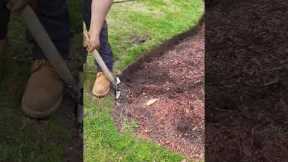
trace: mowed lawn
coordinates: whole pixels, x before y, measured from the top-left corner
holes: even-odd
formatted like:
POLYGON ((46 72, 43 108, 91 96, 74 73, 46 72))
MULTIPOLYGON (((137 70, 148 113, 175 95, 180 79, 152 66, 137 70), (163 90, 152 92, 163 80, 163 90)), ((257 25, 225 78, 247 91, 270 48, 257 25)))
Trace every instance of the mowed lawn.
MULTIPOLYGON (((109 37, 113 50, 115 63, 114 72, 119 73, 138 58, 142 54, 161 44, 163 42, 194 27, 198 23, 204 12, 204 2, 201 0, 141 0, 122 3, 114 3, 108 19, 109 31, 109 37)), ((167 150, 151 141, 144 140, 136 137, 133 130, 137 127, 137 123, 127 123, 127 130, 123 133, 119 133, 114 123, 111 115, 114 105, 114 101, 112 95, 102 99, 96 99, 90 96, 90 92, 95 76, 95 66, 92 56, 88 56, 88 61, 85 67, 85 92, 84 96, 85 114, 84 124, 85 162, 175 162, 179 162, 186 158, 181 155, 167 150)))
MULTIPOLYGON (((68 144, 72 142, 72 135, 69 129, 65 125, 65 120, 62 113, 58 112, 51 116, 50 120, 38 122, 25 117, 21 110, 21 100, 25 85, 30 74, 30 68, 32 60, 31 53, 31 49, 25 38, 26 29, 24 24, 19 16, 12 16, 9 26, 9 49, 5 57, 5 65, 1 65, 1 67, 5 67, 4 74, 0 80, 0 143, 0 162, 63 162, 65 157, 64 147, 68 144)), ((81 19, 81 10, 80 1, 76 0, 69 1, 71 12, 72 32, 74 33, 73 44, 73 49, 78 49, 82 46, 81 39, 81 32, 82 28, 81 19)))

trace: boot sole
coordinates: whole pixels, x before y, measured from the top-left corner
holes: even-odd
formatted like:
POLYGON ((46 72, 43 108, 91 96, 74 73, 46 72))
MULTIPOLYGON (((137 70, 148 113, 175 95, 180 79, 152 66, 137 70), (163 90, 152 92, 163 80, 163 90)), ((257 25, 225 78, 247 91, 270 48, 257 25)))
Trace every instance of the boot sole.
POLYGON ((24 113, 28 116, 32 118, 39 119, 47 118, 48 116, 59 108, 61 103, 62 103, 63 97, 62 95, 61 98, 59 98, 55 105, 48 110, 49 111, 42 112, 32 111, 31 108, 30 110, 28 106, 22 105, 22 109, 24 113))
POLYGON ((108 95, 110 91, 110 87, 108 90, 101 94, 93 93, 92 91, 92 94, 96 97, 104 97, 108 95))

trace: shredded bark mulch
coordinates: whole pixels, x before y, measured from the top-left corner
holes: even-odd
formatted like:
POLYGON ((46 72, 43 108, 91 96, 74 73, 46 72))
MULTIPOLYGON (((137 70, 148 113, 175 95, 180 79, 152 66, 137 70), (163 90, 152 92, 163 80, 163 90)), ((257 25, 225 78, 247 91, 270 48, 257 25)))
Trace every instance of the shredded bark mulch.
POLYGON ((124 118, 134 119, 138 123, 137 134, 141 137, 146 138, 150 138, 156 142, 176 152, 179 152, 192 159, 203 159, 204 157, 204 68, 204 24, 194 34, 190 34, 181 40, 177 40, 175 45, 162 47, 163 54, 158 53, 148 58, 137 63, 137 68, 134 67, 124 74, 124 79, 122 79, 129 90, 127 101, 118 105, 115 109, 113 115, 120 128, 124 118))
POLYGON ((218 1, 216 0, 211 0, 206 11, 206 39, 205 70, 206 116, 205 126, 206 140, 206 161, 234 161, 285 162, 288 158, 288 131, 287 126, 288 120, 287 97, 287 67, 288 37, 287 33, 288 25, 287 21, 288 13, 288 2, 284 0, 245 0, 241 1, 229 0, 218 1))

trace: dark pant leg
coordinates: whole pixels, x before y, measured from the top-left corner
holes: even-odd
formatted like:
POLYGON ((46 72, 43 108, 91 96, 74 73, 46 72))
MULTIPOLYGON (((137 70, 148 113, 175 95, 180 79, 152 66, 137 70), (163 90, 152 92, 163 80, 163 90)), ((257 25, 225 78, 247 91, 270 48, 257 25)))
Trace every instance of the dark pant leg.
POLYGON ((8 29, 9 15, 9 11, 6 7, 6 2, 4 0, 0 0, 0 40, 2 40, 6 38, 7 36, 8 29))
MULTIPOLYGON (((37 15, 40 21, 41 22, 48 33, 51 39, 61 54, 64 59, 68 59, 69 55, 70 43, 70 35, 71 35, 70 31, 69 18, 68 9, 68 5, 66 0, 38 0, 38 6, 37 15)), ((43 52, 36 44, 33 49, 33 57, 36 59, 45 59, 45 55, 44 57, 43 52)))
POLYGON ((99 52, 101 55, 104 61, 108 68, 112 71, 113 69, 113 55, 112 50, 110 44, 108 40, 108 28, 106 22, 102 28, 100 35, 100 47, 99 52))
MULTIPOLYGON (((113 55, 112 51, 108 38, 108 28, 106 22, 102 28, 100 36, 100 47, 99 52, 108 68, 112 71, 113 67, 113 55)), ((84 0, 83 10, 83 14, 84 20, 87 25, 88 29, 90 27, 91 13, 91 0, 84 0)))

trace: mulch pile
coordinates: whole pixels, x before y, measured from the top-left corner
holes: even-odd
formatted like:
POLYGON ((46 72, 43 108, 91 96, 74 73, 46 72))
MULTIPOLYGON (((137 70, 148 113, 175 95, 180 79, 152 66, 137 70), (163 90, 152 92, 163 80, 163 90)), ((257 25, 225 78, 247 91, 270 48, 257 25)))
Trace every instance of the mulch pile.
POLYGON ((124 121, 121 119, 121 111, 125 111, 125 117, 136 120, 138 124, 137 133, 140 137, 146 138, 150 138, 156 142, 176 152, 179 152, 192 159, 204 159, 204 68, 204 25, 202 25, 194 35, 190 35, 186 38, 182 40, 178 40, 177 44, 167 47, 162 48, 163 54, 159 55, 159 53, 143 61, 136 63, 138 68, 133 67, 133 69, 126 73, 123 80, 125 84, 129 89, 128 98, 127 102, 121 104, 115 108, 114 116, 119 126, 119 121, 124 121))
POLYGON ((240 1, 230 0, 211 0, 206 11, 206 39, 205 70, 206 116, 205 126, 206 128, 206 161, 236 161, 287 162, 288 156, 288 109, 287 82, 288 44, 288 1, 282 0, 244 0, 240 1))

